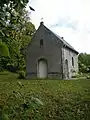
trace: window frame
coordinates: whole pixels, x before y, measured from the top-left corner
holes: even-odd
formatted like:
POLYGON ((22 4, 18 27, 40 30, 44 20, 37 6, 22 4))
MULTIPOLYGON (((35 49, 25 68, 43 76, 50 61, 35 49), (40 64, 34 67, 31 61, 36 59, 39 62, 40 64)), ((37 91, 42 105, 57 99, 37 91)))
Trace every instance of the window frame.
POLYGON ((43 39, 40 39, 40 49, 43 45, 43 39))
POLYGON ((72 57, 72 65, 74 68, 74 57, 72 57))

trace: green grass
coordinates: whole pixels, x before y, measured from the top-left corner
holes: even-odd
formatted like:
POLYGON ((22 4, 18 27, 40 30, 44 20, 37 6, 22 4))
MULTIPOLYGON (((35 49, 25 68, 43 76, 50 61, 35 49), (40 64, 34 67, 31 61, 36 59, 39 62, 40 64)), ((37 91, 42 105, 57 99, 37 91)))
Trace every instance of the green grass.
MULTIPOLYGON (((0 104, 5 104, 7 107, 5 110, 11 120, 24 120, 24 118, 19 117, 13 118, 11 114, 11 107, 14 106, 19 106, 22 102, 21 97, 18 97, 14 99, 11 99, 6 102, 7 97, 13 93, 13 91, 19 91, 24 97, 29 98, 28 96, 32 96, 38 98, 42 101, 44 105, 36 110, 27 114, 31 114, 32 118, 29 118, 32 120, 90 120, 90 80, 21 80, 17 79, 17 74, 9 73, 1 73, 0 78, 0 104), (18 82, 19 80, 23 86, 22 88, 19 87, 18 82), (34 113, 35 111, 35 115, 34 113)), ((13 115, 14 113, 14 112, 12 113, 13 115)), ((29 120, 29 119, 25 119, 27 120, 29 120)), ((20 115, 22 116, 21 113, 20 115)))

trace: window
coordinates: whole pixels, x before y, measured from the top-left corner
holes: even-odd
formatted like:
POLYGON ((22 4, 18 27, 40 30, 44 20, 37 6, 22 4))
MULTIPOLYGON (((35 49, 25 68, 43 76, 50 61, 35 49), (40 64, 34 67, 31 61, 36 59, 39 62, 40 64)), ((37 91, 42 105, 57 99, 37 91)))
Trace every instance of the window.
POLYGON ((74 68, 74 58, 72 56, 72 65, 74 68))
POLYGON ((40 49, 43 45, 43 39, 41 39, 40 42, 40 49))
POLYGON ((70 54, 70 49, 69 51, 69 56, 70 54))

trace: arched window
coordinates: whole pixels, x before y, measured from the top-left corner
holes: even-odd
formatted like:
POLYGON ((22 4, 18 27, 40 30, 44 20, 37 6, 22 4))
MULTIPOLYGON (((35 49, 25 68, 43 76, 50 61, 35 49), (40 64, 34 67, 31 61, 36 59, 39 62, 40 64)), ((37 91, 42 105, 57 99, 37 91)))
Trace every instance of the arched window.
POLYGON ((40 42, 40 49, 43 45, 43 39, 41 39, 40 42))
POLYGON ((72 56, 72 65, 74 68, 74 58, 72 56))

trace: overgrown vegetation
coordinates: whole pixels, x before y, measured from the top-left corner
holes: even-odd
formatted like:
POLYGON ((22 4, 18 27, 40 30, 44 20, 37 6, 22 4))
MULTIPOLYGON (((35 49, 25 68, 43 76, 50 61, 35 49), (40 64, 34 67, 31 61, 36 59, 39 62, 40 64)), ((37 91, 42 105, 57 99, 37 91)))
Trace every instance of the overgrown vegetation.
POLYGON ((18 76, 19 75, 6 72, 0 74, 0 106, 3 106, 5 115, 11 120, 89 120, 90 118, 90 80, 63 80, 38 80, 21 80, 17 79, 18 76))
POLYGON ((24 71, 19 71, 18 74, 19 74, 18 78, 21 79, 25 79, 26 77, 26 75, 24 71))
POLYGON ((25 55, 25 50, 26 46, 30 41, 35 31, 35 27, 30 21, 29 13, 25 10, 25 8, 28 2, 28 0, 10 0, 4 0, 0 1, 0 67, 1 71, 2 69, 6 70, 6 69, 10 71, 15 72, 21 70, 25 70, 25 59, 24 61, 25 55))
POLYGON ((79 60, 79 71, 83 73, 90 73, 90 54, 82 53, 81 53, 78 58, 79 60))

